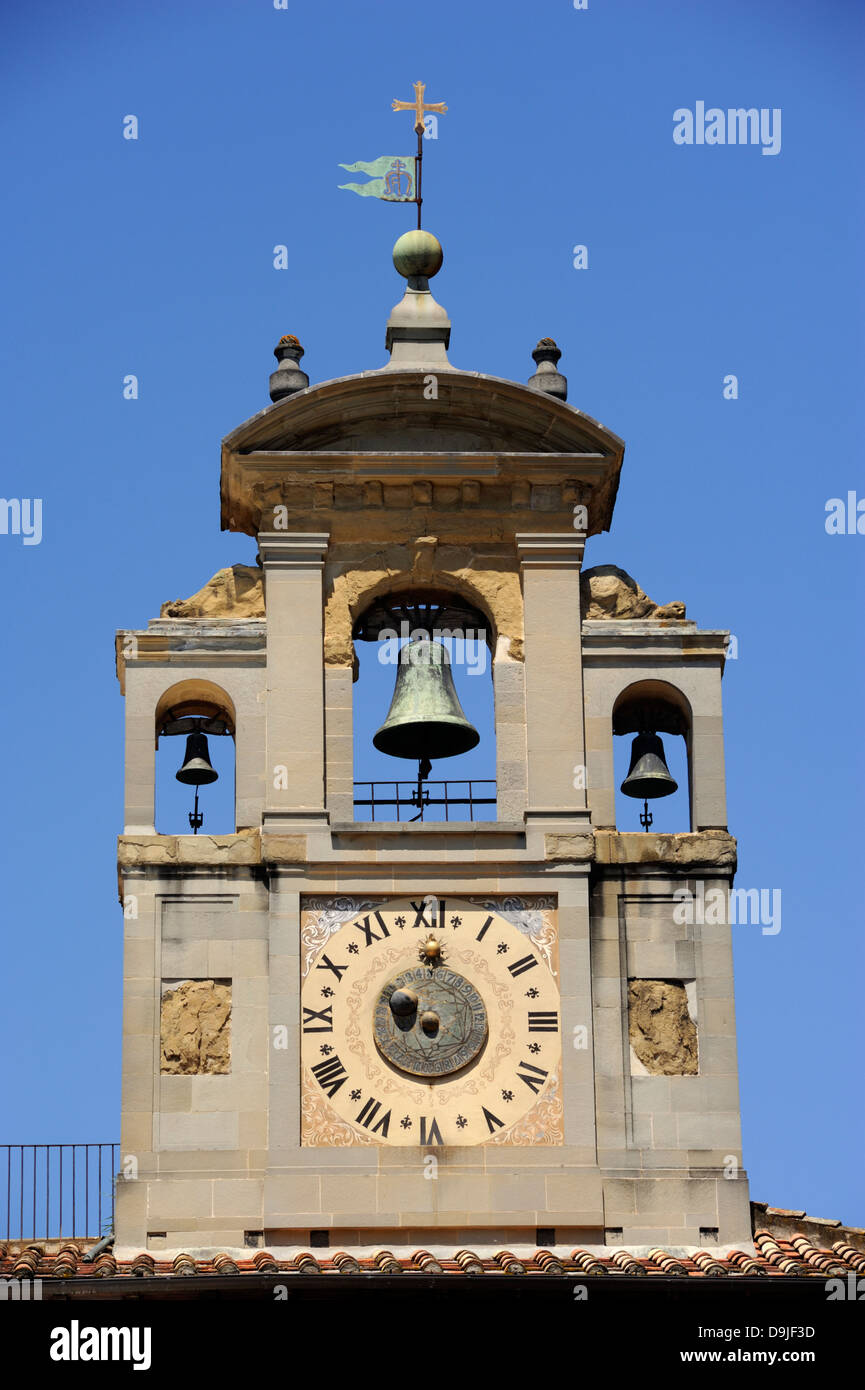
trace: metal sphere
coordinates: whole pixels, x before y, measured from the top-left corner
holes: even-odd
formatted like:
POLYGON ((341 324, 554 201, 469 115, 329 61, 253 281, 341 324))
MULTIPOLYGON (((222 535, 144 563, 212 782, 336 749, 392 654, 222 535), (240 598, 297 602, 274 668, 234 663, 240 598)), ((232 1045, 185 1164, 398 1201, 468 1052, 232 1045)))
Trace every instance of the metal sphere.
POLYGON ((390 997, 390 1008, 395 1017, 406 1017, 410 1015, 417 1009, 418 997, 412 989, 397 989, 390 997))
POLYGON ((439 270, 443 262, 443 250, 437 238, 428 231, 415 229, 404 234, 398 239, 393 248, 393 260, 395 268, 405 278, 434 276, 439 270))

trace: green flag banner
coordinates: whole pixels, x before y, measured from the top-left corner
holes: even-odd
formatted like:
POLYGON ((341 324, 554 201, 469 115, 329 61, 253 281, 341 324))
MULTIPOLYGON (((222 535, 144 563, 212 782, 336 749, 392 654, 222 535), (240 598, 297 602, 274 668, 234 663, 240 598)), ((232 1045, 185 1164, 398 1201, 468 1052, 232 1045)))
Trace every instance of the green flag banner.
POLYGON ((358 161, 352 164, 342 164, 338 166, 350 172, 357 172, 373 176, 366 184, 351 183, 338 186, 363 196, 373 196, 386 201, 399 201, 404 202, 416 200, 416 157, 383 156, 372 162, 358 161))

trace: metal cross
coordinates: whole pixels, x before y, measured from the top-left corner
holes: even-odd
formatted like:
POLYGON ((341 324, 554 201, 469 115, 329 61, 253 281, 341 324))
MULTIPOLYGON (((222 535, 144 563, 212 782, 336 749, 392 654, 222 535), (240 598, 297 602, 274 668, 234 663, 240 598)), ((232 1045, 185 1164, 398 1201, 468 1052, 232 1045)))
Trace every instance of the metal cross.
POLYGON ((413 84, 415 95, 415 102, 405 102, 394 99, 391 108, 395 111, 414 111, 416 115, 414 130, 420 137, 424 130, 424 112, 446 113, 448 108, 445 103, 438 103, 424 104, 425 83, 417 82, 413 84))

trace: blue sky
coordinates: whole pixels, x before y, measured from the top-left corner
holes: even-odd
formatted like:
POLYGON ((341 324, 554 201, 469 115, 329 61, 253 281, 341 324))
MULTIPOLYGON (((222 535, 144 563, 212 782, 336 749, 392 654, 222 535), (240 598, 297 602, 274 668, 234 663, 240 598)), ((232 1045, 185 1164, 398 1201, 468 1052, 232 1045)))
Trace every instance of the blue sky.
MULTIPOLYGON (((740 838, 739 885, 782 889, 783 930, 734 929, 745 1158, 755 1198, 865 1226, 861 1168, 863 536, 825 534, 826 499, 864 490, 862 397, 862 9, 851 0, 690 3, 474 3, 273 6, 272 0, 151 0, 144 6, 46 1, 3 7, 2 75, 5 177, 2 496, 43 499, 42 544, 1 534, 3 793, 0 803, 4 1057, 0 1080, 4 1143, 118 1137, 122 914, 116 901, 115 838, 121 827, 122 703, 112 670, 115 628, 144 626, 163 601, 191 594, 222 565, 254 561, 254 541, 219 531, 219 439, 265 404, 276 339, 296 332, 313 382, 381 365, 387 312, 402 292, 389 252, 414 212, 338 191, 344 163, 413 151, 410 121, 389 108, 420 77, 449 110, 425 148, 425 222, 442 240, 446 261, 434 289, 453 320, 453 364, 525 381, 538 337, 557 338, 572 402, 623 436, 628 447, 612 533, 589 542, 585 564, 619 563, 660 603, 680 597, 701 626, 731 628, 739 644, 724 680, 730 830, 740 838), (781 108, 782 147, 675 145, 673 111, 696 106, 781 108), (121 138, 126 114, 140 118, 139 140, 121 138), (139 377, 139 399, 123 400, 125 374, 139 377), (588 246, 588 270, 573 269, 574 245, 588 246), (723 378, 738 376, 739 399, 723 399, 723 378), (288 269, 272 267, 277 244, 288 246, 288 269)), ((393 677, 369 697, 379 723, 393 677)))

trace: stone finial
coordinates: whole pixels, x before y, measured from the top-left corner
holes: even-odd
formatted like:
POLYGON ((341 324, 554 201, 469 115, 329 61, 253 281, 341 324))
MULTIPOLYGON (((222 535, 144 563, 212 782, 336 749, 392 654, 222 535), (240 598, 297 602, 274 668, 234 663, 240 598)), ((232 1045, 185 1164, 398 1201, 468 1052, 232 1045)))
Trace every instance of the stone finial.
POLYGON ((391 312, 386 329, 386 347, 391 357, 384 369, 450 369, 447 354, 451 326, 445 309, 435 301, 429 287, 429 278, 437 273, 443 262, 442 248, 436 237, 427 231, 418 229, 406 233, 398 239, 393 249, 394 266, 407 282, 403 299, 391 312))
POLYGON ((552 338, 542 338, 531 354, 537 366, 537 371, 528 379, 528 384, 531 388, 554 396, 564 401, 567 397, 567 378, 558 371, 558 362, 562 353, 552 338))
POLYGON ((300 359, 304 354, 304 350, 297 337, 291 334, 287 334, 282 337, 274 350, 274 355, 277 359, 279 365, 270 377, 270 396, 274 402, 307 388, 309 384, 309 377, 299 366, 300 359))

